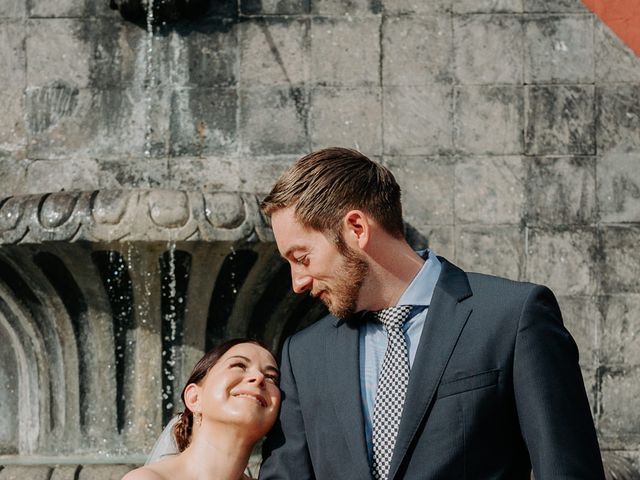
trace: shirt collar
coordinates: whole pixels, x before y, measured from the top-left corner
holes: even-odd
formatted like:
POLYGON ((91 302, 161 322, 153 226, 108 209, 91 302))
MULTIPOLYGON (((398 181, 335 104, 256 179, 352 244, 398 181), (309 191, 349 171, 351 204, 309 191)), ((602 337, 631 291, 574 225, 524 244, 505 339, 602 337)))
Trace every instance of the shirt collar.
MULTIPOLYGON (((425 307, 429 307, 433 294, 434 290, 442 268, 441 263, 433 251, 429 249, 416 251, 423 258, 427 257, 425 262, 421 268, 402 295, 396 305, 409 305, 425 307)), ((341 319, 334 317, 333 323, 336 327, 345 322, 353 325, 357 325, 361 322, 366 320, 370 312, 363 310, 352 315, 347 319, 341 319)))
POLYGON ((424 250, 416 252, 423 257, 428 254, 427 259, 419 271, 399 299, 396 305, 406 305, 429 306, 433 295, 434 290, 442 268, 441 263, 432 250, 424 250))

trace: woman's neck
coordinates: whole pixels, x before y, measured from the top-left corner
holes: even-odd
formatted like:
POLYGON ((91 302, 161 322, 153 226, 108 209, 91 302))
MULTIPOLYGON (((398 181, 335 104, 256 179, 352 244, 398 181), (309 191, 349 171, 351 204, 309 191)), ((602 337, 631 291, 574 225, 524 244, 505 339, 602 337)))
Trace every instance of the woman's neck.
POLYGON ((184 462, 185 470, 189 472, 189 476, 197 480, 238 480, 243 478, 243 473, 246 468, 255 440, 248 439, 238 429, 227 426, 215 426, 207 425, 203 422, 202 426, 194 437, 191 444, 180 456, 184 462))

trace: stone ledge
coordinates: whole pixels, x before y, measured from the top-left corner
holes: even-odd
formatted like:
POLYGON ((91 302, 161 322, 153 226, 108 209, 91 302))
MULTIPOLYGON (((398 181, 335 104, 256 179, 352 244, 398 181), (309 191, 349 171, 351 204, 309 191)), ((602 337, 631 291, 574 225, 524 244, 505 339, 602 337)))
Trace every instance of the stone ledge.
POLYGON ((123 465, 115 464, 113 465, 38 465, 31 466, 15 465, 11 465, 4 467, 0 467, 0 480, 119 480, 129 471, 137 467, 136 465, 123 465))
POLYGON ((133 242, 138 241, 273 241, 272 233, 259 210, 259 200, 255 195, 249 194, 218 192, 214 193, 176 190, 101 190, 90 192, 59 192, 47 194, 18 196, 0 199, 0 244, 39 243, 47 241, 133 242))

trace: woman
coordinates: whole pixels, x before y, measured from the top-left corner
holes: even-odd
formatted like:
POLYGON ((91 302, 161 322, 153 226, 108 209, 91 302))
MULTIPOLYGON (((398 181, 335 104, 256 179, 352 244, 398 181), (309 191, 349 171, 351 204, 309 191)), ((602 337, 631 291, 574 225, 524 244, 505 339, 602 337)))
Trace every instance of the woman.
POLYGON ((168 480, 172 479, 191 480, 236 480, 249 478, 244 474, 252 449, 256 442, 266 434, 275 422, 280 404, 280 391, 278 387, 278 370, 273 356, 260 342, 249 339, 235 339, 226 342, 211 350, 196 364, 182 392, 182 398, 185 408, 173 430, 179 454, 129 472, 122 480, 168 480))

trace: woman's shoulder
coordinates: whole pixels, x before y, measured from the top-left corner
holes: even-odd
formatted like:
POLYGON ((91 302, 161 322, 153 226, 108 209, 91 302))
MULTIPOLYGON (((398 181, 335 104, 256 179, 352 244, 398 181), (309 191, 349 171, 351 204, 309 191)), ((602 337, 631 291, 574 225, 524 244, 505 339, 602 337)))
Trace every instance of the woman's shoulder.
POLYGON ((131 471, 124 476, 121 480, 165 480, 165 477, 155 470, 149 467, 142 467, 131 471))

